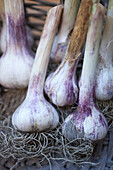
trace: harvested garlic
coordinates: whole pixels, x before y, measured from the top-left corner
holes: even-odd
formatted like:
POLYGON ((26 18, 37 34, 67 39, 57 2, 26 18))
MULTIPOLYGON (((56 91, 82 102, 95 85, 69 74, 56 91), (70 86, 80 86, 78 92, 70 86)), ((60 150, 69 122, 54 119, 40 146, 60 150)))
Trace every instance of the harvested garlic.
POLYGON ((78 13, 74 28, 72 33, 68 49, 67 49, 65 57, 59 66, 54 73, 52 73, 48 76, 46 81, 45 84, 45 92, 51 100, 55 105, 60 106, 71 105, 75 103, 73 102, 76 102, 78 95, 78 90, 75 72, 76 72, 76 68, 78 60, 78 57, 80 54, 84 44, 87 32, 91 8, 93 4, 91 0, 82 0, 78 13))
POLYGON ((72 140, 80 137, 87 138, 94 141, 96 140, 100 140, 106 136, 108 129, 108 125, 106 120, 104 116, 98 109, 94 101, 95 78, 96 76, 96 68, 98 57, 99 48, 103 23, 104 16, 105 12, 105 8, 100 4, 94 4, 92 11, 92 15, 91 20, 89 26, 86 43, 85 53, 81 77, 80 82, 79 101, 77 109, 65 119, 62 129, 62 133, 70 140, 72 140))
POLYGON ((43 92, 43 88, 48 64, 54 38, 57 30, 61 15, 62 11, 62 6, 60 5, 49 10, 45 24, 36 54, 31 74, 27 93, 26 97, 24 101, 17 109, 14 113, 12 117, 12 123, 15 128, 21 131, 31 132, 38 131, 38 132, 43 131, 50 129, 54 129, 57 125, 59 122, 59 116, 57 112, 53 106, 44 98, 43 92))

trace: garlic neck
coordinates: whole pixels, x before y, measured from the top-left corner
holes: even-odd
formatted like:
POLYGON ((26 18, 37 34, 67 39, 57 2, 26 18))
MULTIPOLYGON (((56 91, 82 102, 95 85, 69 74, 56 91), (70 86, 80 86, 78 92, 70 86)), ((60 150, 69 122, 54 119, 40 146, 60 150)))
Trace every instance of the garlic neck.
POLYGON ((52 47, 54 39, 58 26, 60 19, 60 18, 62 11, 62 7, 60 4, 60 6, 52 8, 49 12, 46 20, 44 28, 42 34, 36 54, 32 70, 31 74, 30 79, 28 90, 28 94, 30 92, 31 94, 31 89, 34 89, 34 91, 40 91, 41 95, 43 93, 43 89, 46 73, 49 60, 52 47), (37 88, 34 88, 35 87, 37 88))
POLYGON ((80 0, 65 0, 64 6, 63 17, 62 15, 61 25, 59 30, 57 43, 59 43, 66 42, 66 40, 70 37, 68 37, 70 33, 73 28, 76 17, 77 16, 78 8, 80 4, 80 0))
POLYGON ((93 7, 91 20, 90 22, 87 36, 86 45, 84 60, 83 65, 81 78, 80 83, 79 103, 81 105, 82 105, 93 102, 94 100, 94 96, 95 78, 95 73, 97 64, 98 56, 99 47, 100 43, 100 39, 101 35, 103 22, 105 9, 104 8, 101 4, 95 5, 93 7))
POLYGON ((27 48, 27 39, 26 34, 25 19, 24 12, 23 1, 21 0, 17 1, 19 0, 8 0, 6 1, 5 2, 5 12, 6 16, 7 32, 7 48, 12 48, 17 50, 18 48, 20 49, 27 48))

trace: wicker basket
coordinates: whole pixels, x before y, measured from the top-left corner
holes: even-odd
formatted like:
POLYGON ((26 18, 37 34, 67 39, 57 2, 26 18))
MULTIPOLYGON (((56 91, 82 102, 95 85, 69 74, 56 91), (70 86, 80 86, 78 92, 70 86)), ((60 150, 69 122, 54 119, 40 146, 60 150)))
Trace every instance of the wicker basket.
MULTIPOLYGON (((2 126, 0 126, 1 131, 0 136, 0 170, 15 169, 27 170, 31 169, 32 170, 43 169, 48 170, 51 168, 52 170, 59 169, 63 170, 64 169, 74 170, 78 169, 83 170, 91 170, 95 169, 104 170, 113 169, 113 131, 111 125, 110 130, 106 138, 98 143, 94 148, 93 155, 88 159, 83 159, 82 155, 81 158, 77 159, 81 153, 86 151, 86 150, 82 150, 83 147, 80 148, 77 154, 77 158, 75 155, 76 162, 73 157, 69 159, 67 154, 61 155, 67 158, 63 159, 58 153, 56 160, 54 154, 51 160, 47 158, 46 153, 50 151, 44 146, 42 146, 46 148, 45 155, 42 153, 43 159, 39 156, 34 147, 34 155, 29 152, 27 157, 25 151, 22 152, 22 147, 21 149, 17 146, 23 146, 21 137, 19 133, 17 135, 18 139, 11 138, 12 131, 10 123, 10 119, 12 114, 17 107, 21 104, 25 97, 26 93, 26 89, 20 90, 13 90, 7 91, 6 89, 0 88, 1 93, 0 94, 0 102, 1 118, 0 122, 2 122, 2 126), (42 165, 41 163, 45 156, 46 158, 42 165), (16 154, 14 151, 15 148, 12 146, 16 146, 16 154), (5 145, 1 142, 5 139, 5 145), (51 166, 50 160, 53 164, 51 166)), ((46 17, 47 11, 52 7, 59 4, 59 3, 63 4, 63 0, 24 0, 26 16, 27 25, 32 29, 34 40, 33 50, 36 51, 40 37, 46 17)), ((113 101, 104 103, 97 101, 97 104, 101 110, 104 110, 107 118, 113 117, 111 110, 113 109, 113 101)), ((36 134, 32 134, 34 135, 29 136, 30 140, 24 141, 26 144, 27 150, 30 144, 38 148, 37 146, 33 145, 34 139, 36 140, 36 134)), ((58 138, 53 142, 53 147, 56 147, 56 151, 60 151, 61 144, 59 143, 58 138), (57 150, 58 148, 59 146, 59 150, 57 150)), ((66 151, 64 145, 73 145, 73 143, 65 143, 68 141, 64 141, 62 148, 66 154, 66 151)), ((90 141, 84 142, 84 147, 91 145, 90 141)), ((56 67, 50 64, 48 69, 49 73, 51 69, 56 67)), ((66 108, 67 112, 70 112, 70 108, 66 108)), ((26 138, 26 134, 22 134, 24 139, 25 136, 26 138)), ((108 4, 108 1, 102 1, 107 4, 108 4)), ((63 109, 59 112, 62 113, 65 109, 63 109)), ((71 147, 67 152, 71 152, 71 147)), ((87 154, 92 150, 87 150, 87 154)), ((57 134, 60 135, 60 130, 57 134)), ((47 138, 43 136, 44 140, 47 138)), ((71 109, 76 106, 72 106, 71 109)), ((109 122, 110 125, 113 122, 109 122)), ((12 133, 17 133, 16 131, 12 133)), ((82 145, 82 140, 81 143, 82 145)), ((90 152, 89 155, 90 157, 90 152)))

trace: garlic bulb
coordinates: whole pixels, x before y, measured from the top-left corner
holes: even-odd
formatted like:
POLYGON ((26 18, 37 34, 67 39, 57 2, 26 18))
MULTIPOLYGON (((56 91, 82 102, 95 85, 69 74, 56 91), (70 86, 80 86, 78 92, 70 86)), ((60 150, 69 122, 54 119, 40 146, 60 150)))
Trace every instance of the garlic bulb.
POLYGON ((94 101, 94 95, 96 68, 98 57, 99 47, 101 34, 102 30, 105 8, 100 4, 94 4, 92 11, 92 15, 91 20, 89 26, 86 43, 85 53, 81 77, 80 82, 79 101, 77 109, 65 119, 62 130, 63 133, 68 139, 72 140, 78 137, 81 137, 90 139, 95 141, 96 140, 100 140, 106 136, 108 129, 107 121, 106 120, 104 116, 98 109, 94 101))
POLYGON ((43 88, 48 64, 53 42, 60 19, 62 11, 62 6, 60 5, 49 10, 47 18, 45 24, 36 54, 31 74, 27 93, 26 97, 24 101, 17 109, 14 113, 12 117, 12 123, 15 128, 21 131, 31 132, 36 131, 41 132, 39 131, 44 131, 46 130, 55 128, 59 122, 59 117, 57 112, 53 106, 44 98, 43 92, 43 88))
MULTIPOLYGON (((0 12, 2 20, 2 24, 3 24, 1 29, 0 38, 0 50, 3 54, 4 53, 6 49, 7 37, 6 39, 7 33, 7 28, 6 19, 4 5, 4 0, 1 0, 0 4, 0 8, 1 12, 0 12)), ((33 37, 33 35, 31 29, 27 26, 26 26, 27 40, 29 47, 32 48, 34 42, 33 37)))
POLYGON ((65 54, 70 38, 70 34, 74 26, 75 21, 77 14, 80 3, 80 0, 65 0, 64 4, 64 8, 61 22, 60 27, 58 33, 55 38, 55 40, 53 44, 51 55, 52 62, 61 62, 65 54))
POLYGON ((28 47, 26 35, 25 22, 24 9, 22 0, 14 0, 16 1, 10 0, 6 0, 8 1, 4 1, 5 5, 6 27, 7 26, 6 46, 6 50, 0 59, 0 84, 5 87, 8 88, 23 88, 27 87, 29 81, 29 77, 30 75, 33 62, 33 55, 28 47))
POLYGON ((106 22, 103 35, 100 49, 100 53, 97 72, 96 83, 95 94, 96 92, 96 98, 100 100, 109 100, 113 98, 113 4, 112 0, 109 0, 109 6, 107 16, 106 22))
POLYGON ((51 73, 47 78, 47 79, 45 83, 45 92, 55 105, 60 106, 71 105, 75 103, 73 102, 76 102, 78 94, 78 90, 76 78, 75 73, 78 60, 78 57, 80 54, 85 41, 87 31, 89 20, 90 13, 92 4, 92 1, 88 0, 82 0, 78 13, 74 28, 72 33, 69 45, 65 55, 65 57, 59 66, 54 73, 51 73))

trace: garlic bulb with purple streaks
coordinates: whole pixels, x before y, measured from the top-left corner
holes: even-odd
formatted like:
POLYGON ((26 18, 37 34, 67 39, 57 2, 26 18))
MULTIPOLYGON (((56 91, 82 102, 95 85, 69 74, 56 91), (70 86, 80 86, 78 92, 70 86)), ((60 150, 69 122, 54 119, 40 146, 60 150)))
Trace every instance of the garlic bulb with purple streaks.
POLYGON ((57 112, 53 106, 44 98, 43 92, 43 88, 48 64, 54 38, 57 30, 61 15, 62 11, 62 6, 60 5, 49 10, 45 24, 36 54, 31 74, 27 93, 26 97, 24 101, 17 109, 14 113, 12 117, 12 123, 15 128, 21 131, 31 132, 36 131, 41 132, 39 131, 44 131, 50 129, 54 129, 57 125, 59 122, 59 116, 57 112))
POLYGON ((104 116, 98 109, 94 101, 95 78, 96 76, 96 68, 98 57, 99 47, 101 34, 102 30, 105 8, 100 4, 94 4, 94 5, 92 9, 92 15, 91 20, 89 26, 86 43, 85 53, 81 77, 80 82, 79 101, 77 109, 65 119, 62 129, 62 133, 69 139, 72 140, 78 137, 81 137, 90 139, 94 141, 96 140, 100 140, 106 136, 108 129, 108 128, 107 122, 104 116))
POLYGON ((5 87, 8 88, 24 88, 28 86, 29 79, 32 67, 33 61, 33 57, 34 57, 29 48, 27 42, 26 32, 25 25, 25 20, 24 11, 23 0, 14 0, 16 1, 10 0, 6 0, 8 1, 4 1, 5 6, 6 26, 7 26, 6 49, 3 55, 1 56, 0 61, 0 84, 5 87))
POLYGON ((60 106, 71 105, 75 103, 73 102, 76 102, 78 94, 78 90, 76 78, 75 73, 78 60, 78 56, 79 56, 83 47, 85 40, 88 27, 90 13, 92 5, 93 4, 91 0, 82 0, 78 13, 74 28, 72 33, 69 45, 65 55, 65 57, 59 66, 54 73, 50 74, 47 78, 46 82, 45 83, 45 92, 55 105, 60 106))
POLYGON ((99 54, 99 59, 97 72, 96 83, 95 94, 96 92, 96 98, 99 100, 109 100, 113 98, 113 1, 111 0, 109 0, 109 6, 108 10, 107 17, 105 25, 104 31, 100 48, 99 54))
POLYGON ((80 0, 65 0, 64 4, 64 8, 62 17, 60 27, 58 33, 55 38, 55 40, 53 44, 52 52, 51 53, 51 57, 52 61, 56 63, 57 62, 61 62, 65 54, 70 38, 70 34, 74 26, 75 21, 77 14, 80 3, 80 0))

